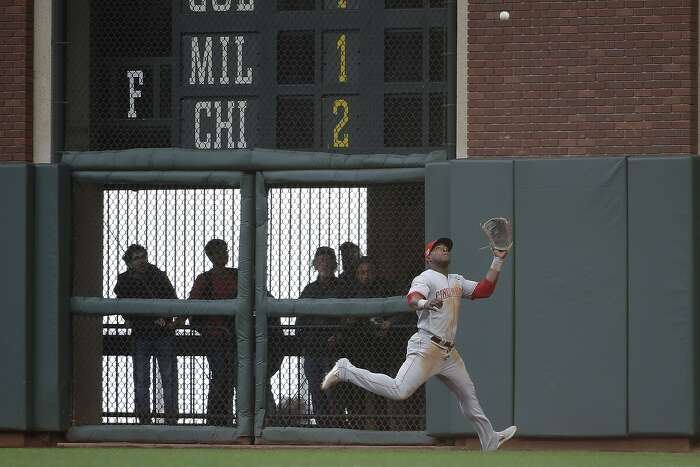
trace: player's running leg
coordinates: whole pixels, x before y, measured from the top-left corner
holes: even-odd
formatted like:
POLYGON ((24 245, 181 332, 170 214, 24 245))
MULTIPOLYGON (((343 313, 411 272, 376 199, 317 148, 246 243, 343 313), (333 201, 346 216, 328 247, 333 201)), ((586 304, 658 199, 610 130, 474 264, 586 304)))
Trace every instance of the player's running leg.
POLYGON ((394 378, 383 374, 373 373, 367 370, 355 367, 345 358, 340 359, 326 376, 321 387, 326 390, 341 381, 349 382, 378 395, 395 400, 403 400, 411 396, 417 388, 438 371, 440 367, 439 359, 435 359, 435 354, 427 346, 432 345, 416 334, 411 339, 407 347, 407 358, 394 378))
POLYGON ((493 451, 499 448, 501 444, 509 439, 514 435, 516 428, 510 427, 502 432, 495 432, 491 423, 484 413, 477 397, 475 387, 466 369, 462 358, 456 350, 452 350, 438 377, 457 397, 462 414, 472 422, 478 434, 483 451, 493 451))

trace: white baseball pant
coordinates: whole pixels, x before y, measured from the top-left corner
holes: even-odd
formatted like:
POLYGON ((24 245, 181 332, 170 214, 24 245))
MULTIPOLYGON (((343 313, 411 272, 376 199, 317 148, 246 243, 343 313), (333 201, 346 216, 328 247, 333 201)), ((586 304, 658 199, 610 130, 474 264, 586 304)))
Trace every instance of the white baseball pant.
POLYGON ((436 375, 457 397, 462 414, 472 422, 478 434, 482 450, 490 451, 498 448, 498 436, 482 409, 476 395, 475 387, 465 367, 463 360, 456 349, 449 351, 434 344, 430 339, 430 335, 419 331, 412 336, 408 342, 406 359, 399 370, 395 378, 382 374, 373 373, 367 370, 355 367, 348 361, 344 359, 339 362, 339 377, 341 381, 349 382, 373 393, 395 400, 403 400, 409 397, 424 383, 431 377, 436 375))

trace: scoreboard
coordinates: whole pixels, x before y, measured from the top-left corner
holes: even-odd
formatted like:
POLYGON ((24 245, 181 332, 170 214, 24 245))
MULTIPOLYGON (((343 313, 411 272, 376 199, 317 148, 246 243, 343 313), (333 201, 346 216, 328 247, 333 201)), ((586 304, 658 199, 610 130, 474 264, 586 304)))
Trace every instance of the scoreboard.
POLYGON ((445 144, 447 95, 446 48, 448 20, 445 0, 149 0, 74 0, 68 3, 68 40, 83 46, 70 48, 66 86, 73 87, 76 105, 67 104, 67 149, 118 149, 134 147, 177 147, 218 150, 244 149, 257 147, 338 152, 414 152, 442 148, 445 144), (70 137, 73 130, 89 137, 70 137), (87 80, 70 78, 87 75, 87 80))

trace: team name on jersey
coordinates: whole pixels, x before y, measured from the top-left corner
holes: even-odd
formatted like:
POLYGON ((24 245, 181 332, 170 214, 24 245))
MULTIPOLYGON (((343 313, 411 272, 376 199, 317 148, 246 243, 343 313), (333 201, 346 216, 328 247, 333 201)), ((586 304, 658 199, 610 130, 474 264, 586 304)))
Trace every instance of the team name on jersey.
POLYGON ((436 299, 440 300, 444 300, 450 297, 461 297, 463 292, 462 287, 458 286, 453 287, 441 289, 436 294, 436 299))

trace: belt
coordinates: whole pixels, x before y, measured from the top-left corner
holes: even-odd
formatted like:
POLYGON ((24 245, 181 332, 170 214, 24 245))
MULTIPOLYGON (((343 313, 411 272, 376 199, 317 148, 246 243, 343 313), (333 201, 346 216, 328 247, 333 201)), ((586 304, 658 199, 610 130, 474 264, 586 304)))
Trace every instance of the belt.
POLYGON ((442 347, 444 347, 448 349, 452 349, 454 347, 454 343, 452 342, 446 341, 434 335, 432 336, 431 337, 431 341, 442 347))

